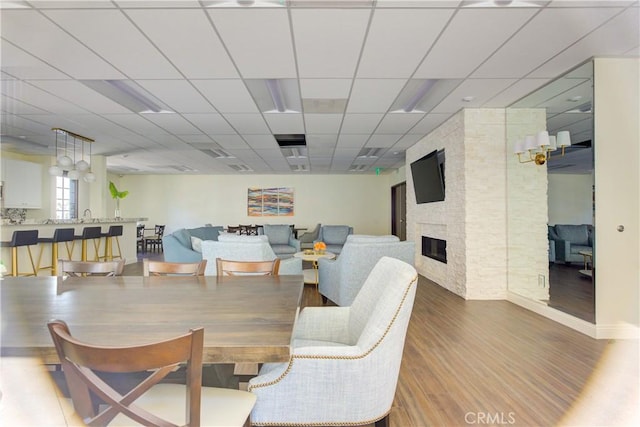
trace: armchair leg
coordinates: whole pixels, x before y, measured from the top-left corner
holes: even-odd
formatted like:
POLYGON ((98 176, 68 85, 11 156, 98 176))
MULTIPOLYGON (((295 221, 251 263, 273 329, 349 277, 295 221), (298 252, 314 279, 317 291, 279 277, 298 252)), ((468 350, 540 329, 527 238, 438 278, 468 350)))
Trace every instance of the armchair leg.
POLYGON ((389 414, 386 415, 386 416, 379 420, 375 422, 375 427, 389 427, 389 414))
POLYGON ((328 298, 326 296, 322 295, 321 294, 322 300, 322 304, 324 305, 328 304, 327 303, 328 298))

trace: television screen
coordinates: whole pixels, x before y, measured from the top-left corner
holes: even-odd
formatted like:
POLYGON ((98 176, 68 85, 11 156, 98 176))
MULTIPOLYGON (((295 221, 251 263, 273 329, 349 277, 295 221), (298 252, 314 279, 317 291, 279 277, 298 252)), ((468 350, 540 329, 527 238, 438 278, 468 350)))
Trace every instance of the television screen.
POLYGON ((417 204, 441 201, 445 201, 444 172, 444 151, 440 156, 437 150, 434 151, 411 163, 411 169, 416 199, 417 204))

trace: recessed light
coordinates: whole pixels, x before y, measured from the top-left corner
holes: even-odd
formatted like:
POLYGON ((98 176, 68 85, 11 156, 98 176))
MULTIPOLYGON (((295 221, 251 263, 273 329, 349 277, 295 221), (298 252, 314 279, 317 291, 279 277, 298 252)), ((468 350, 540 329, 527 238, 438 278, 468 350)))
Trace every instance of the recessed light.
POLYGON ((465 102, 469 102, 474 101, 472 100, 476 97, 472 96, 466 96, 462 98, 462 101, 465 102))
POLYGON ((582 98, 583 97, 578 95, 567 99, 567 101, 573 102, 577 102, 581 100, 582 98))

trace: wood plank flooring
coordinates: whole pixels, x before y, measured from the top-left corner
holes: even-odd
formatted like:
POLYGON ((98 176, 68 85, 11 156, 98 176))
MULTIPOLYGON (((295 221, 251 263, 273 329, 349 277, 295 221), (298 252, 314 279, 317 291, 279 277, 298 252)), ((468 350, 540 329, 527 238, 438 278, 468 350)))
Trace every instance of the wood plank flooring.
MULTIPOLYGON (((606 340, 595 340, 506 301, 466 301, 421 276, 407 336, 395 400, 390 417, 390 426, 395 427, 490 425, 543 426, 560 425, 632 425, 628 418, 638 415, 638 369, 639 363, 637 342, 618 342, 606 340), (623 344, 630 344, 631 348, 621 350, 623 344)), ((321 298, 313 286, 306 285, 303 297, 303 306, 321 306, 321 298)), ((141 274, 141 263, 126 266, 125 274, 141 274)))

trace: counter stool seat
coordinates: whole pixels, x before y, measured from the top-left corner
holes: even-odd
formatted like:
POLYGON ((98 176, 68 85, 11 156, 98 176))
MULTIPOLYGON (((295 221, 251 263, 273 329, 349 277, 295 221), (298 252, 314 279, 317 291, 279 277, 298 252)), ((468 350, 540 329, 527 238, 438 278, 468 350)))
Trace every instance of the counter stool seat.
POLYGON ((83 230, 82 235, 76 235, 73 240, 81 240, 82 243, 81 258, 82 261, 87 261, 87 245, 89 240, 93 240, 94 252, 94 256, 93 260, 98 262, 99 256, 100 240, 103 236, 100 226, 92 226, 88 227, 84 227, 83 230))
POLYGON ((109 227, 108 232, 101 235, 106 238, 104 255, 100 258, 111 261, 115 258, 122 258, 120 245, 118 237, 123 235, 123 225, 113 225, 109 227), (114 237, 116 242, 117 250, 117 255, 114 255, 113 250, 113 243, 114 237))
POLYGON ((47 269, 51 268, 51 276, 57 276, 57 268, 59 256, 59 243, 65 242, 67 258, 65 259, 72 260, 73 244, 70 248, 69 242, 74 242, 75 238, 75 232, 74 228, 60 228, 54 230, 53 237, 47 238, 39 238, 38 240, 40 244, 51 244, 51 265, 41 267, 40 264, 44 247, 40 247, 40 253, 38 259, 38 270, 47 269))
POLYGON ((11 248, 11 261, 12 265, 11 276, 37 276, 37 269, 32 256, 31 247, 32 246, 38 245, 38 230, 22 230, 20 231, 13 231, 11 242, 2 242, 2 246, 9 247, 11 248), (31 272, 25 273, 20 273, 19 270, 18 249, 22 246, 26 247, 29 256, 31 267, 31 272))

